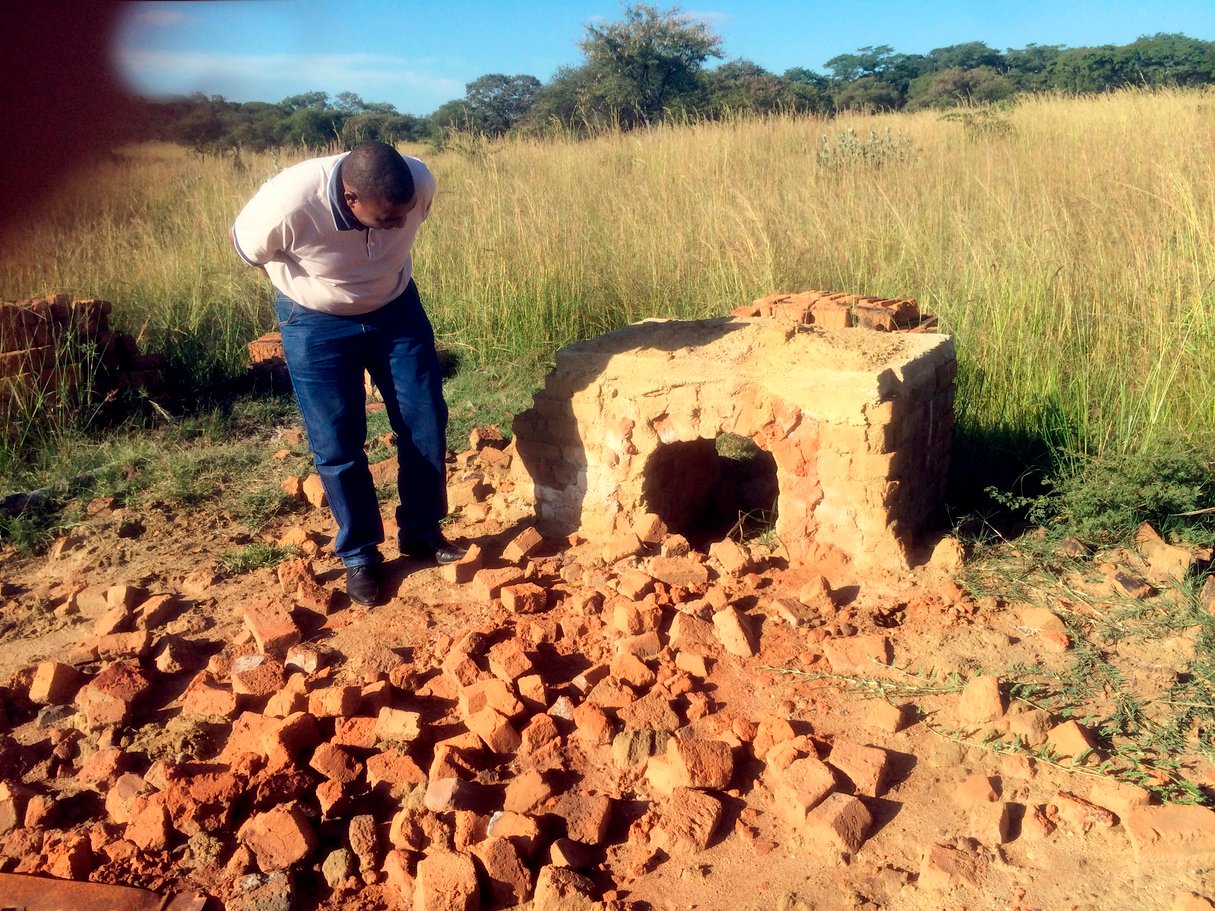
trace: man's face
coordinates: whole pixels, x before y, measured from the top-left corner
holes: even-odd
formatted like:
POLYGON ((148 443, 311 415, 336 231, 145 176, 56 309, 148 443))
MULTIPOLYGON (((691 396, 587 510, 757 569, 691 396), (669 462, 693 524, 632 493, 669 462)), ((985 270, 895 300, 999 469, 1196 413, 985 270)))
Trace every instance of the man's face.
POLYGON ((407 203, 395 204, 382 200, 375 200, 362 197, 350 189, 345 189, 345 201, 355 217, 364 227, 376 229, 394 229, 403 227, 407 216, 416 203, 416 196, 407 203))

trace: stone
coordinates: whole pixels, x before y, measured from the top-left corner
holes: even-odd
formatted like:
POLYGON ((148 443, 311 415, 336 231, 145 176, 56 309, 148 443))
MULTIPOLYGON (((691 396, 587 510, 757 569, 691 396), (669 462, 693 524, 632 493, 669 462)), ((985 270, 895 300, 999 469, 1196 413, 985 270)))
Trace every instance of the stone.
POLYGON ((388 707, 380 708, 375 724, 375 733, 377 740, 389 742, 412 742, 420 736, 420 713, 388 707))
POLYGON ((346 848, 337 848, 327 855, 321 865, 321 872, 329 888, 335 891, 343 889, 346 883, 356 872, 356 861, 353 852, 346 848))
POLYGON ((1009 732, 1020 739, 1022 743, 1029 747, 1036 748, 1046 743, 1047 738, 1054 723, 1050 713, 1042 709, 1027 709, 1011 715, 1009 719, 1009 732))
POLYGON ((978 675, 968 681, 961 693, 958 705, 958 714, 960 721, 967 725, 980 726, 998 720, 1004 715, 1005 706, 1001 692, 998 678, 992 676, 978 675))
POLYGON ((645 570, 650 576, 669 586, 681 588, 691 588, 707 584, 709 580, 709 570, 700 559, 690 556, 657 556, 650 559, 646 565, 645 570))
MULTIPOLYGON (((360 709, 363 699, 362 688, 354 685, 332 685, 308 693, 307 711, 318 718, 344 718, 354 716, 360 709)), ((384 739, 393 739, 385 735, 384 739)))
POLYGON ((285 682, 284 666, 277 659, 265 654, 241 655, 233 662, 230 674, 232 692, 237 695, 247 695, 260 699, 267 698, 281 689, 285 682))

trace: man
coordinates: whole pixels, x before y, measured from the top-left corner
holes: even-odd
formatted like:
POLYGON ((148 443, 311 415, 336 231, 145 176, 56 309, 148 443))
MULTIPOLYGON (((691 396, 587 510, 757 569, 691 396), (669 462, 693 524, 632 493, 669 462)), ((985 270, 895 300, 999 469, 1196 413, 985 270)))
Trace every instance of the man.
POLYGON ((364 449, 366 434, 364 369, 383 395, 390 423, 398 438, 398 543, 402 554, 446 564, 460 559, 466 550, 445 540, 438 525, 447 512, 445 469, 447 411, 432 330, 412 278, 412 246, 434 198, 435 182, 426 165, 380 142, 357 145, 350 153, 309 160, 286 169, 265 183, 236 219, 231 236, 238 254, 249 264, 262 267, 278 292, 275 303, 288 367, 316 466, 339 529, 332 546, 347 569, 346 591, 354 601, 371 606, 379 601, 383 525, 364 449))

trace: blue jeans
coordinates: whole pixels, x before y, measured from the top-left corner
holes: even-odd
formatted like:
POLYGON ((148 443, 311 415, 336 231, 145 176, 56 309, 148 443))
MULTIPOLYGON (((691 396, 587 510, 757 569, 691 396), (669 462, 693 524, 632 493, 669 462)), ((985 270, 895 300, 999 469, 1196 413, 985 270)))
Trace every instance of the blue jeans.
POLYGON ((379 546, 384 540, 383 524, 364 448, 367 433, 364 376, 366 369, 383 396, 391 427, 397 435, 399 468, 397 521, 402 541, 425 539, 436 533, 447 510, 445 468, 447 411, 431 325, 424 311, 414 282, 396 299, 369 314, 341 316, 308 309, 279 293, 275 302, 287 364, 317 470, 338 527, 333 550, 348 568, 380 562, 379 546))

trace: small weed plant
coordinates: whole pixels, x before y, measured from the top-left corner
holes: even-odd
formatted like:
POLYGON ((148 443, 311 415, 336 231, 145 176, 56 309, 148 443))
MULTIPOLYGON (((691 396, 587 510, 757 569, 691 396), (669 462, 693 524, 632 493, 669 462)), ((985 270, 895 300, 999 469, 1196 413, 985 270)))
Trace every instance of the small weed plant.
POLYGON ((876 168, 888 165, 909 163, 917 157, 917 149, 909 137, 888 127, 882 132, 872 129, 863 137, 853 128, 848 128, 833 138, 826 135, 822 136, 816 159, 820 167, 826 170, 838 170, 858 168, 876 168))
POLYGON ((298 549, 292 546, 282 547, 272 543, 256 542, 224 555, 220 558, 220 565, 228 572, 235 574, 244 574, 263 567, 271 567, 296 555, 298 549))

